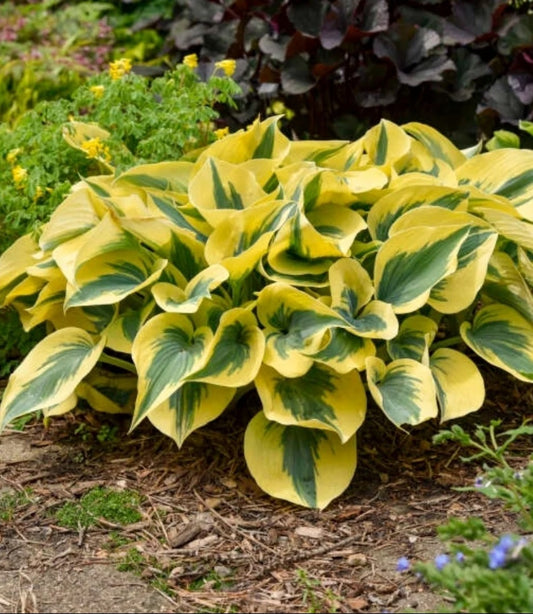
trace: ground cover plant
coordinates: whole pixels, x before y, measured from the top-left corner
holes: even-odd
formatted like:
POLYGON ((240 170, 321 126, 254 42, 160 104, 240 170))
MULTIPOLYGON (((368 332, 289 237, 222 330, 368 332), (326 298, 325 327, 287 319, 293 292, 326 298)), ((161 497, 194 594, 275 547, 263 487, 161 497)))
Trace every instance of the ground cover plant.
MULTIPOLYGON (((533 435, 533 427, 525 422, 516 428, 501 431, 501 420, 492 420, 488 426, 478 426, 472 435, 456 424, 449 430, 445 430, 434 437, 435 444, 453 440, 475 454, 462 458, 463 462, 484 461, 483 474, 478 476, 473 485, 457 489, 477 491, 488 498, 500 501, 507 510, 517 515, 519 534, 507 532, 494 536, 479 517, 459 518, 453 517, 445 524, 438 526, 437 531, 446 550, 437 555, 432 562, 416 562, 413 567, 414 571, 435 590, 446 596, 453 606, 442 611, 458 612, 530 612, 533 606, 533 549, 530 538, 533 527, 533 465, 531 455, 518 468, 510 465, 509 448, 517 438, 533 435)), ((406 556, 398 560, 398 572, 407 571, 412 564, 406 556)))
POLYGON ((0 406, 2 425, 37 409, 49 416, 70 411, 81 399, 97 409, 111 412, 132 411, 131 429, 147 418, 180 446, 190 433, 218 417, 241 394, 255 386, 262 406, 245 431, 244 452, 249 469, 259 486, 270 494, 305 506, 323 508, 350 484, 357 464, 356 433, 364 420, 369 395, 395 428, 439 417, 445 422, 481 408, 485 385, 471 353, 529 383, 533 376, 531 197, 533 151, 500 149, 484 153, 462 152, 431 127, 416 122, 400 126, 384 120, 355 142, 291 141, 278 130, 276 116, 228 136, 181 160, 136 166, 121 173, 90 177, 78 183, 52 216, 38 239, 28 235, 15 242, 0 258, 0 299, 16 309, 27 331, 44 322, 50 331, 11 376, 0 406))

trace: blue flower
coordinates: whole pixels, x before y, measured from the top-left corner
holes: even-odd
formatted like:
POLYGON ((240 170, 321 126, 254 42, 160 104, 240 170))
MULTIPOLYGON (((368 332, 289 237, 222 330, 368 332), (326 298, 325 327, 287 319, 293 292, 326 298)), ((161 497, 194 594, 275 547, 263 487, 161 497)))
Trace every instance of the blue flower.
POLYGON ((490 550, 489 555, 489 568, 493 570, 500 568, 505 564, 507 555, 507 551, 498 545, 490 550))
POLYGON ((400 557, 397 562, 396 569, 398 572, 402 572, 406 571, 410 568, 410 564, 409 560, 405 557, 400 557))
POLYGON ((496 547, 499 548, 506 553, 514 546, 515 542, 514 538, 511 535, 507 534, 501 537, 496 547))
POLYGON ((484 481, 482 476, 477 476, 474 482, 475 487, 478 488, 482 488, 484 484, 484 481))
POLYGON ((459 563, 463 563, 465 559, 465 556, 463 552, 459 551, 458 551, 455 556, 455 560, 459 563))
POLYGON ((434 561, 436 567, 439 571, 443 569, 450 561, 450 557, 446 554, 438 554, 440 555, 436 556, 434 561))

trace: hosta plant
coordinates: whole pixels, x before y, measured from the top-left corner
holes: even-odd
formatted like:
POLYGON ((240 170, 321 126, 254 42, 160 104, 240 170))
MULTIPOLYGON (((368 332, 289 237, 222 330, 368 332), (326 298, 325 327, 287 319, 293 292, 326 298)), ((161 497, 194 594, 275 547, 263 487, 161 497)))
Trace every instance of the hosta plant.
POLYGON ((262 405, 245 432, 244 453, 251 474, 266 493, 309 507, 323 508, 350 485, 357 465, 356 434, 364 420, 368 399, 374 400, 394 427, 415 425, 432 418, 448 421, 479 409, 484 402, 484 383, 473 354, 525 381, 533 381, 533 150, 500 149, 486 153, 462 152, 433 128, 416 122, 399 126, 384 119, 356 141, 291 141, 279 131, 275 116, 221 139, 185 159, 138 166, 119 173, 91 177, 79 182, 45 225, 38 240, 29 235, 20 238, 0 257, 0 302, 16 309, 27 331, 45 321, 50 330, 11 376, 0 406, 1 426, 26 413, 41 410, 46 417, 75 409, 80 398, 98 410, 132 412, 131 429, 146 419, 181 445, 190 433, 218 417, 244 391, 255 386, 262 405))

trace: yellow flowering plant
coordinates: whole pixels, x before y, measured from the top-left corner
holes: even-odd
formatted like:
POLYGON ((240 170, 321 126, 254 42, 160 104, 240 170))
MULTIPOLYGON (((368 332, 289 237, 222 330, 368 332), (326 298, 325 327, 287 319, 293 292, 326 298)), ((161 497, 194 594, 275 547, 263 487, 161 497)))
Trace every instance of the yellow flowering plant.
MULTIPOLYGON (((241 91, 235 82, 224 75, 216 75, 203 83, 190 65, 181 64, 160 78, 149 80, 133 72, 131 60, 114 61, 107 70, 76 90, 71 99, 43 102, 21 116, 15 127, 0 123, 0 253, 17 238, 30 230, 37 236, 43 223, 80 178, 121 171, 140 163, 156 162, 177 157, 188 151, 205 145, 220 137, 215 123, 219 116, 216 105, 231 105, 241 91)), ((12 363, 6 353, 18 355, 17 344, 22 347, 21 336, 8 327, 5 313, 0 318, 0 376, 7 371, 12 363)))

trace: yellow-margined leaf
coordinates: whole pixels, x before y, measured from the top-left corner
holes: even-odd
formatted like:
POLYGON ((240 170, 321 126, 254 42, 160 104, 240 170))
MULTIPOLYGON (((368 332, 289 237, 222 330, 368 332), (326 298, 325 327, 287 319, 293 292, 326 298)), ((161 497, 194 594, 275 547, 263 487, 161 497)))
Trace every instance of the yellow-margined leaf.
POLYGON ((189 197, 191 202, 198 210, 208 223, 214 228, 225 219, 228 213, 233 210, 243 210, 261 202, 266 198, 272 198, 261 187, 252 173, 244 168, 224 161, 208 158, 191 181, 189 189, 189 197))
POLYGON ((368 356, 374 356, 376 352, 375 346, 371 339, 358 336, 347 330, 339 328, 332 328, 327 331, 322 340, 319 350, 309 354, 309 359, 325 364, 339 373, 343 374, 356 369, 360 371, 365 369, 365 361, 368 356))
POLYGON ((517 251, 518 263, 519 269, 525 280, 533 287, 533 258, 532 251, 526 250, 519 247, 517 251))
POLYGON ((334 242, 340 251, 347 255, 356 236, 368 226, 360 214, 350 208, 329 203, 331 204, 324 204, 317 208, 310 211, 306 214, 308 220, 315 229, 323 236, 334 242))
POLYGON ((0 257, 0 307, 4 305, 4 301, 9 292, 26 277, 26 269, 31 266, 36 264, 34 256, 38 251, 38 246, 29 233, 16 240, 0 257))
POLYGON ((348 324, 333 310, 308 294, 283 283, 279 282, 267 286, 258 294, 257 309, 258 318, 264 328, 266 343, 264 362, 287 377, 294 377, 302 375, 311 367, 313 361, 305 354, 312 354, 320 349, 323 335, 329 328, 337 326, 348 328, 348 324))
POLYGON ((435 384, 429 367, 409 358, 395 360, 386 365, 382 360, 376 357, 371 357, 366 360, 368 388, 375 401, 385 414, 395 425, 400 426, 404 424, 415 425, 437 416, 438 412, 435 384))
POLYGON ((308 507, 322 509, 347 488, 351 481, 355 472, 357 461, 356 443, 355 436, 343 444, 335 433, 318 429, 304 428, 292 425, 286 426, 267 420, 263 412, 259 412, 249 423, 245 433, 244 444, 245 459, 250 472, 262 490, 275 497, 308 507))
POLYGON ((441 422, 452 419, 456 419, 481 408, 485 397, 485 388, 483 379, 475 363, 464 354, 450 348, 440 348, 431 355, 430 366, 436 385, 437 397, 441 412, 441 422))
POLYGON ((408 211, 424 206, 455 210, 466 207, 468 196, 468 191, 439 186, 416 185, 409 187, 394 190, 380 198, 372 207, 368 215, 367 220, 369 231, 373 239, 384 241, 390 236, 389 232, 393 224, 408 211))
POLYGON ((504 212, 495 209, 491 209, 483 207, 478 207, 477 210, 498 232, 502 236, 514 242, 519 246, 523 248, 533 250, 533 226, 530 222, 518 219, 504 212))
POLYGON ((471 184, 483 191, 505 197, 510 200, 521 216, 528 220, 533 222, 533 150, 521 149, 521 150, 506 148, 483 153, 468 160, 456 170, 457 176, 460 184, 465 186, 471 184))
POLYGON ((97 197, 87 185, 82 183, 55 209, 49 221, 45 226, 39 240, 39 245, 43 251, 52 250, 65 241, 73 238, 86 232, 98 224, 107 211, 106 207, 103 201, 97 197))
POLYGON ((118 352, 130 354, 132 350, 132 344, 140 328, 145 322, 152 312, 155 306, 155 302, 151 299, 140 299, 137 295, 132 295, 120 303, 120 313, 111 321, 105 331, 107 339, 106 347, 118 352))
MULTIPOLYGON (((6 306, 17 300, 25 300, 34 297, 38 297, 38 295, 42 289, 46 284, 46 280, 31 276, 26 276, 7 293, 1 306, 6 306)), ((34 303, 33 299, 26 307, 31 307, 34 303)))
POLYGON ((510 256, 504 252, 495 252, 490 260, 489 267, 485 282, 482 290, 483 294, 495 302, 508 305, 515 309, 531 322, 533 322, 533 296, 530 288, 510 256))
POLYGON ((203 299, 211 297, 211 291, 215 289, 228 278, 229 274, 227 270, 221 264, 214 264, 196 275, 187 285, 184 290, 173 284, 166 282, 160 282, 155 284, 151 290, 156 302, 163 311, 178 313, 193 313, 197 311, 199 306, 203 299))
POLYGON ((294 378, 287 378, 279 374, 276 370, 264 365, 260 370, 255 380, 256 389, 259 395, 266 418, 284 425, 295 425, 308 428, 314 428, 335 431, 343 443, 350 439, 361 425, 365 417, 367 401, 363 384, 358 371, 354 370, 345 374, 340 374, 326 366, 315 364, 305 375, 294 378))
POLYGON ((187 380, 231 387, 240 387, 248 385, 255 377, 261 365, 265 349, 265 339, 252 312, 245 308, 233 308, 223 314, 220 319, 216 332, 208 348, 203 365, 188 376, 187 380))
POLYGON ((55 405, 50 406, 42 409, 43 415, 46 418, 66 414, 77 406, 78 399, 78 395, 74 394, 69 395, 65 400, 55 405))
POLYGON ((279 129, 277 124, 281 116, 272 116, 263 121, 256 120, 245 130, 238 131, 213 143, 202 152, 197 161, 197 165, 204 163, 207 157, 211 157, 237 164, 253 159, 266 159, 281 162, 289 152, 292 143, 279 129))
POLYGON ((372 163, 379 167, 379 165, 391 170, 394 165, 401 165, 409 154, 411 144, 411 140, 407 134, 398 126, 392 122, 383 119, 379 124, 368 130, 361 140, 372 163))
POLYGON ((186 193, 188 185, 193 168, 193 163, 185 161, 170 161, 139 165, 127 170, 119 175, 113 182, 113 187, 132 186, 152 191, 186 193))
POLYGON ((466 156, 448 139, 435 129, 427 125, 416 122, 411 122, 401 126, 407 133, 427 148, 432 157, 441 160, 453 168, 461 166, 466 160, 466 156))
POLYGON ((92 372, 85 380, 80 383, 76 389, 76 394, 87 402, 91 408, 97 411, 113 414, 131 414, 133 411, 137 387, 137 377, 132 374, 119 374, 107 375, 102 373, 92 372))
POLYGON ((192 432, 218 417, 226 408, 234 397, 236 390, 231 388, 196 382, 188 382, 172 394, 165 402, 158 406, 149 413, 148 418, 157 429, 174 440, 179 447, 192 432))
POLYGON ((184 314, 164 313, 153 317, 141 327, 134 340, 132 348, 132 357, 138 372, 138 393, 131 428, 135 427, 154 409, 165 401, 184 384, 186 377, 204 363, 206 358, 206 349, 214 335, 208 327, 202 327, 194 330, 191 320, 184 314))
POLYGON ((525 318, 517 311, 508 305, 498 304, 491 304, 484 307, 476 313, 473 323, 465 322, 461 325, 460 332, 462 338, 469 347, 486 361, 510 373, 519 380, 533 382, 533 325, 531 321, 525 318))
POLYGON ((80 381, 92 370, 100 356, 105 344, 105 338, 95 339, 83 330, 71 327, 52 333, 39 342, 30 352, 9 379, 0 407, 0 428, 22 415, 61 403, 71 395, 80 381))
POLYGON ((430 318, 420 315, 414 315, 407 318, 401 323, 398 335, 387 342, 387 350, 390 357, 394 360, 404 358, 410 358, 419 362, 426 364, 429 357, 428 350, 436 335, 438 328, 437 323, 430 318))
POLYGON ((399 232, 382 244, 376 256, 374 275, 377 299, 390 303, 396 313, 405 313, 414 311, 426 303, 432 287, 443 278, 456 270, 458 253, 469 232, 469 228, 461 226, 444 226, 435 228, 413 228, 399 232))
POLYGON ((205 257, 210 264, 221 263, 229 272, 232 280, 244 279, 255 267, 262 257, 267 253, 269 245, 275 233, 297 210, 296 203, 275 200, 241 211, 228 212, 225 219, 220 223, 210 236, 205 246, 205 257))

